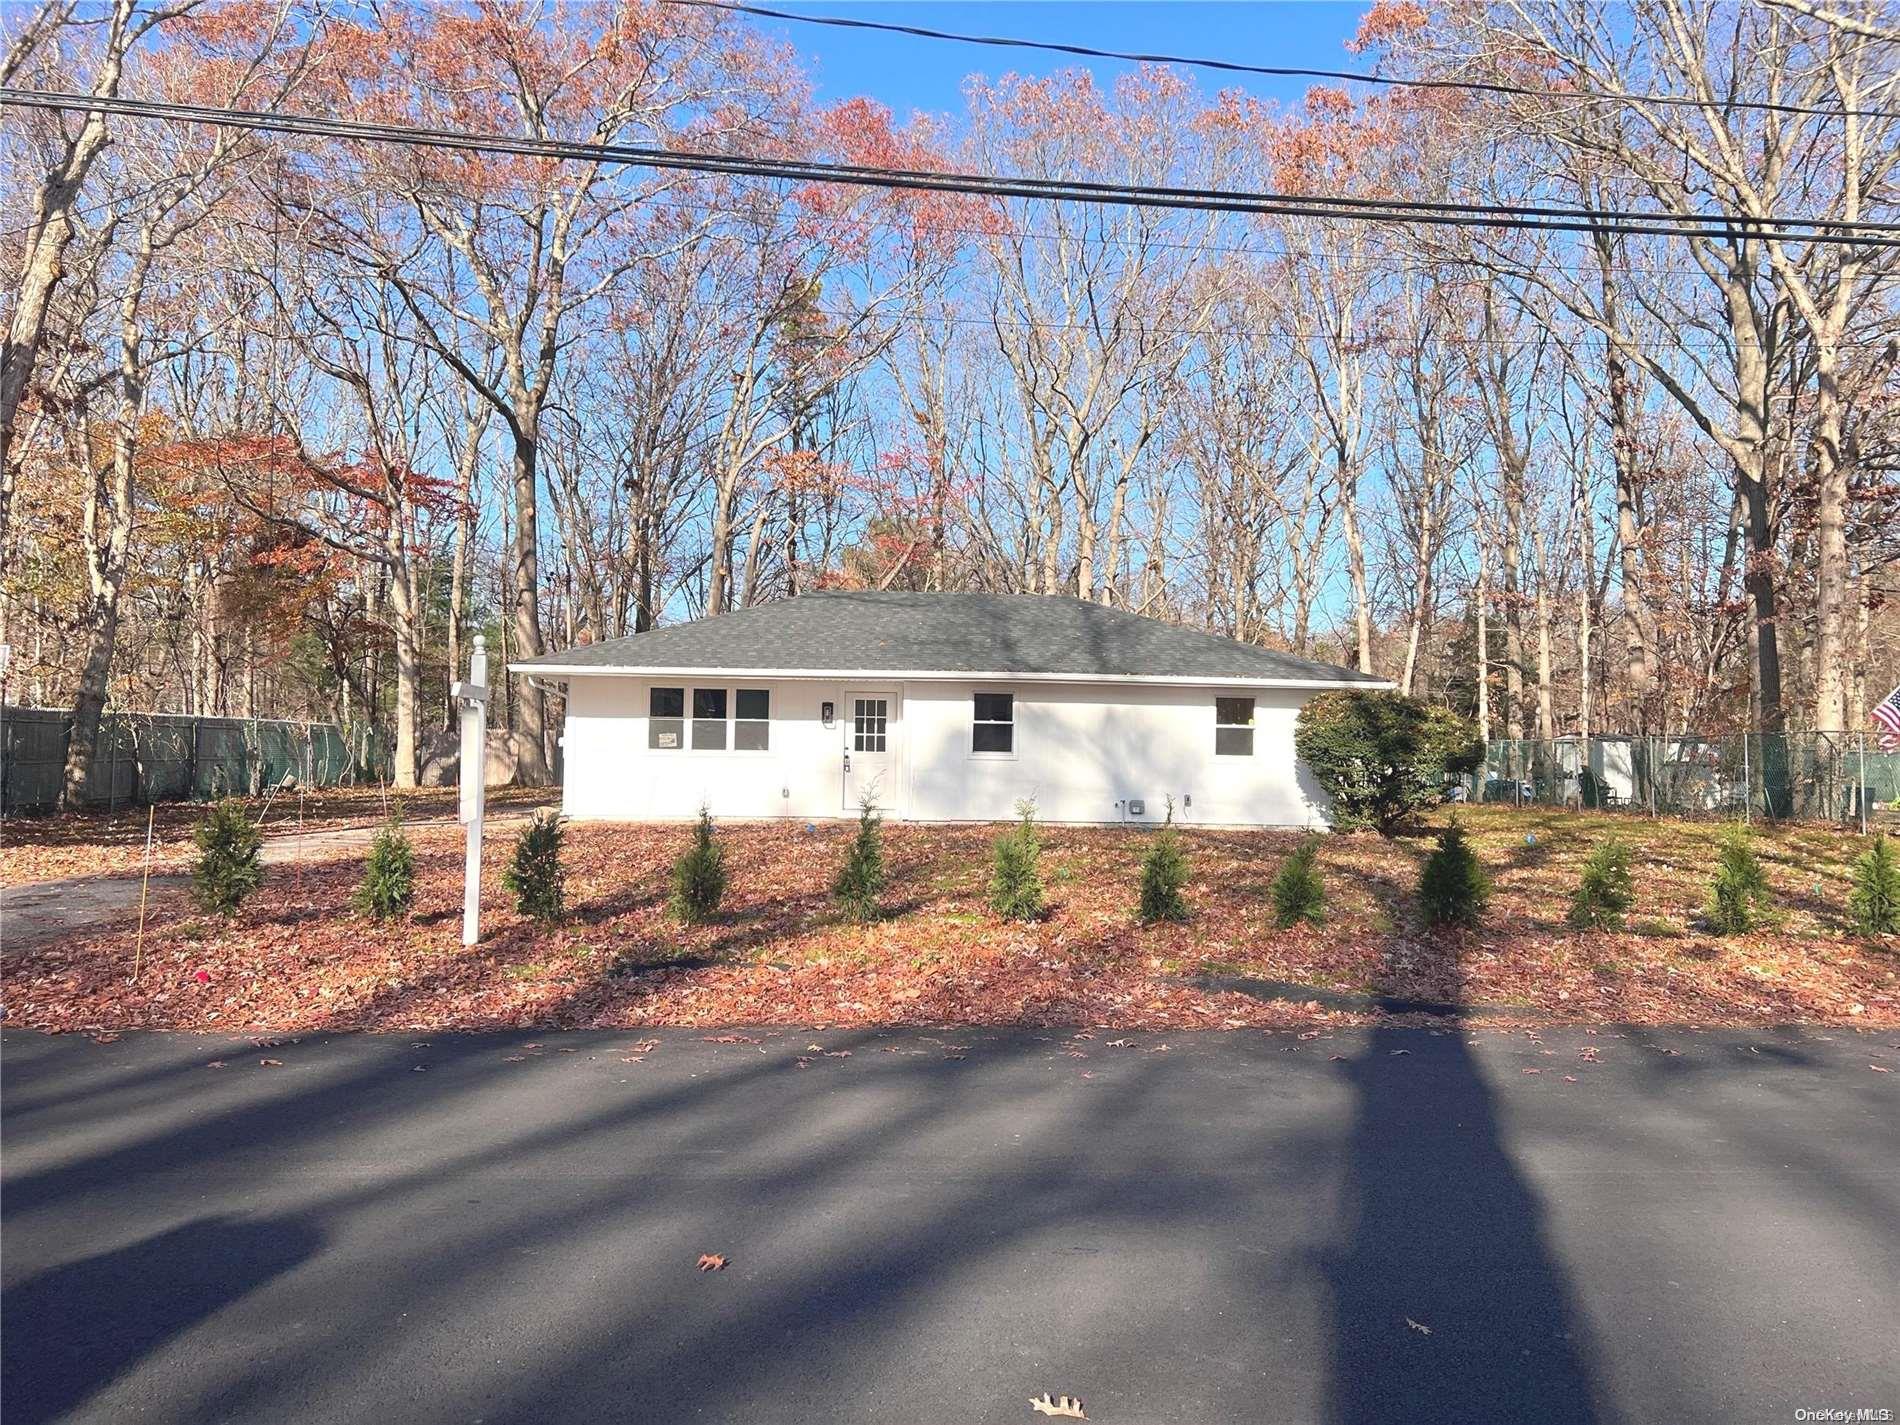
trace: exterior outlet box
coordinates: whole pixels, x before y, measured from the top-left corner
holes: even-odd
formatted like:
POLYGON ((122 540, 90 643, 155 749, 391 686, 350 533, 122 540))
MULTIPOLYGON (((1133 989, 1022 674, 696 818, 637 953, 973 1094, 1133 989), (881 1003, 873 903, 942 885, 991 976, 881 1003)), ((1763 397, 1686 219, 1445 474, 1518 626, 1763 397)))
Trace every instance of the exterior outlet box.
POLYGON ((1145 816, 1145 801, 1140 799, 1129 799, 1126 804, 1129 817, 1138 817, 1145 816))

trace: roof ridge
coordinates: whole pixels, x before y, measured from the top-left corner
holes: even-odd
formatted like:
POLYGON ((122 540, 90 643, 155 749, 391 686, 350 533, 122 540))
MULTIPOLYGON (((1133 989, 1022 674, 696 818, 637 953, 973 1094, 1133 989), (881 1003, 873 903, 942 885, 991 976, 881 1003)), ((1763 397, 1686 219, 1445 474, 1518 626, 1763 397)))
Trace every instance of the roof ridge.
POLYGON ((749 607, 515 661, 513 667, 570 671, 729 670, 765 675, 869 673, 1062 679, 1321 686, 1384 682, 1342 666, 1069 593, 1045 594, 983 590, 877 590, 825 589, 772 600, 749 607))

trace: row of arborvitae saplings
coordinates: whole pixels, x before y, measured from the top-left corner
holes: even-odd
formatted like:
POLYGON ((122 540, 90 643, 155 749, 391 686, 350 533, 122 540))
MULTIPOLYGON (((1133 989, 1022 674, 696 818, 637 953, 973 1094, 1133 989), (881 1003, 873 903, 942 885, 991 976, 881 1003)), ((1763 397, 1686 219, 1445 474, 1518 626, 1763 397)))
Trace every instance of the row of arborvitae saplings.
MULTIPOLYGON (((1773 893, 1746 827, 1736 823, 1723 831, 1703 910, 1706 929, 1722 935, 1742 934, 1764 925, 1773 915, 1773 893)), ((1491 892, 1489 882, 1455 818, 1440 835, 1421 877, 1420 898, 1426 920, 1432 924, 1478 925, 1491 892)), ((1630 846, 1614 833, 1595 844, 1584 863, 1566 915, 1570 926, 1580 929, 1620 930, 1634 897, 1630 846)), ((1883 833, 1853 865, 1847 908, 1849 924, 1860 934, 1874 936, 1900 934, 1900 855, 1883 833)))
MULTIPOLYGON (((1041 869, 1042 844, 1032 802, 1019 803, 1017 822, 994 840, 988 895, 990 906, 1006 920, 1036 920, 1048 909, 1041 869)), ((565 916, 564 874, 559 860, 565 825, 557 815, 538 815, 521 831, 504 881, 522 914, 549 924, 565 916)), ((869 802, 862 805, 856 830, 831 881, 831 898, 843 917, 862 922, 878 920, 886 914, 883 896, 891 881, 884 854, 882 817, 869 802)), ((673 915, 687 924, 701 923, 716 916, 730 882, 723 846, 715 835, 710 813, 702 808, 688 848, 671 864, 668 906, 673 915)), ((1186 919, 1187 860, 1170 819, 1143 859, 1138 909, 1144 922, 1186 919)), ((1313 881, 1313 901, 1318 902, 1317 876, 1310 872, 1310 854, 1304 860, 1313 881)))
MULTIPOLYGON (((204 910, 229 914, 261 883, 260 836, 238 801, 217 804, 198 828, 194 891, 204 910)), ((1439 835, 1421 870, 1416 898, 1427 925, 1477 926, 1491 897, 1491 883, 1455 817, 1439 835)), ((1732 825, 1723 835, 1704 910, 1707 927, 1720 934, 1744 933, 1759 926, 1772 910, 1772 892, 1745 827, 1732 825)), ((522 915, 550 924, 565 918, 565 883, 561 857, 565 825, 556 813, 539 813, 519 833, 504 881, 522 915)), ((1038 920, 1048 908, 1041 866, 1042 844, 1033 802, 1022 802, 1017 821, 994 841, 987 899, 1005 920, 1038 920)), ((1597 843, 1584 863, 1566 918, 1579 929, 1619 929, 1634 897, 1630 846, 1614 834, 1597 843)), ((716 915, 730 882, 723 849, 703 808, 690 844, 671 866, 669 908, 682 922, 700 923, 716 915)), ((405 916, 413 903, 415 854, 399 820, 391 819, 370 844, 354 903, 379 921, 405 916)), ((847 917, 866 922, 883 916, 882 894, 889 885, 878 809, 867 803, 831 887, 834 902, 847 917)), ((1881 834, 1853 865, 1847 917, 1855 930, 1869 936, 1900 934, 1900 856, 1881 834)), ((1137 909, 1143 923, 1186 921, 1189 861, 1169 809, 1168 819, 1150 841, 1139 870, 1137 909)), ((1326 892, 1316 864, 1321 838, 1308 834, 1283 862, 1269 888, 1273 919, 1279 928, 1323 922, 1326 892)))

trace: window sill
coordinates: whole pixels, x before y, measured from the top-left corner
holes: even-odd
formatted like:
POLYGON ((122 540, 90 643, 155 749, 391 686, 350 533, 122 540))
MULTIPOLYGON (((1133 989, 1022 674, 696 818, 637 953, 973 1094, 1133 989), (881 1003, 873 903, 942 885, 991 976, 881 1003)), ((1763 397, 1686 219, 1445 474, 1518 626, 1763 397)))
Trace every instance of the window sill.
POLYGON ((1011 762, 1019 760, 1019 754, 1014 752, 988 752, 972 751, 966 754, 966 760, 989 762, 1011 762))

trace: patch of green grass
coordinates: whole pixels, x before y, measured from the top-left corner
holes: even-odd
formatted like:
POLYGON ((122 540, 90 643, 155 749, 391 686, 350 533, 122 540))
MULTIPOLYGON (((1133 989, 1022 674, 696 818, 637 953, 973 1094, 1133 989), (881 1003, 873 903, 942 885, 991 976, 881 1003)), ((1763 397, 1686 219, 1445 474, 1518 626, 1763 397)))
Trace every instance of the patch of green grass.
POLYGON ((1678 939, 1685 937, 1688 933, 1685 928, 1678 924, 1664 919, 1652 917, 1633 919, 1627 923, 1627 928, 1631 933, 1655 938, 1678 939))

